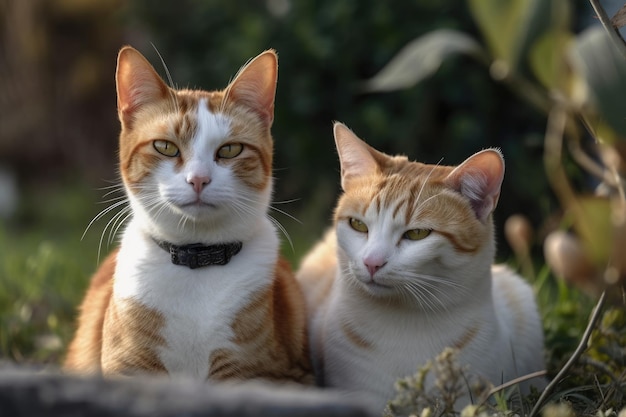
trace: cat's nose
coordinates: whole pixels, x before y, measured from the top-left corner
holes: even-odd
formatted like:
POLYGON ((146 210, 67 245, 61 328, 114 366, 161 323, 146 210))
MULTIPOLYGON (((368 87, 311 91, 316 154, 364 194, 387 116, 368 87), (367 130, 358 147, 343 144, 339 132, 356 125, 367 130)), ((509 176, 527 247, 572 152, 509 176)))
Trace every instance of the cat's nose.
POLYGON ((196 193, 199 194, 202 192, 203 188, 211 182, 211 180, 208 176, 196 175, 191 175, 191 174, 187 176, 187 183, 189 183, 193 188, 196 193))
POLYGON ((373 261, 369 260, 368 262, 367 258, 365 261, 364 259, 364 264, 366 267, 371 277, 373 277, 375 273, 379 270, 385 265, 386 265, 386 262, 380 261, 373 261))

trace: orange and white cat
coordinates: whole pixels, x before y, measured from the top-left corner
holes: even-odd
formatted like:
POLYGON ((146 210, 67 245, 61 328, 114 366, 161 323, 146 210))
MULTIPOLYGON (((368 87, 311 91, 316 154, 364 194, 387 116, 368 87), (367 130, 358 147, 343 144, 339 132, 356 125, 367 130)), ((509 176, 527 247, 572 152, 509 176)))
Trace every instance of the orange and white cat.
POLYGON ((267 213, 272 193, 272 165, 273 143, 270 131, 274 113, 274 101, 277 78, 277 56, 272 50, 265 51, 242 68, 232 82, 223 91, 176 90, 167 86, 144 57, 131 47, 123 47, 119 53, 116 74, 118 107, 121 129, 119 145, 120 170, 132 214, 118 249, 107 258, 93 278, 80 310, 77 332, 68 350, 65 367, 69 371, 110 375, 128 375, 157 372, 216 380, 258 378, 312 382, 303 296, 287 263, 279 258, 279 241, 275 227, 267 213))
MULTIPOLYGON (((312 353, 318 378, 324 385, 352 392, 366 393, 379 413, 393 397, 395 380, 413 373, 448 347, 458 348, 460 364, 469 365, 469 372, 481 375, 496 385, 520 376, 544 369, 542 328, 532 290, 528 284, 504 266, 492 266, 495 250, 492 214, 498 200, 504 172, 504 161, 499 151, 491 149, 476 153, 457 167, 413 163, 403 156, 389 156, 373 149, 342 124, 336 123, 333 129, 340 160, 342 193, 336 206, 334 227, 303 261, 297 275, 304 288, 309 308, 312 353)), ((470 402, 465 397, 458 404, 470 402)))

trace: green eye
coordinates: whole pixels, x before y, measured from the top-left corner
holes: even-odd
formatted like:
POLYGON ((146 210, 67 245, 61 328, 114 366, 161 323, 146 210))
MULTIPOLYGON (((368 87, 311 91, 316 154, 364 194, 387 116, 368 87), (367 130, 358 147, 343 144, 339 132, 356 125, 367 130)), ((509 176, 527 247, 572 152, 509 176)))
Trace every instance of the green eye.
POLYGON ((180 153, 178 147, 170 141, 162 140, 154 140, 153 143, 155 150, 163 155, 170 157, 177 157, 180 153))
POLYGON ((362 233, 367 233, 368 229, 367 225, 363 222, 359 220, 354 218, 350 218, 349 221, 350 226, 355 230, 362 233))
POLYGON ((217 155, 219 158, 230 159, 235 157, 239 155, 243 150, 243 145, 239 143, 235 143, 229 144, 223 146, 218 150, 217 155))
POLYGON ((426 229, 413 229, 404 233, 403 237, 406 239, 411 240, 420 240, 425 238, 430 235, 431 231, 432 230, 426 229))

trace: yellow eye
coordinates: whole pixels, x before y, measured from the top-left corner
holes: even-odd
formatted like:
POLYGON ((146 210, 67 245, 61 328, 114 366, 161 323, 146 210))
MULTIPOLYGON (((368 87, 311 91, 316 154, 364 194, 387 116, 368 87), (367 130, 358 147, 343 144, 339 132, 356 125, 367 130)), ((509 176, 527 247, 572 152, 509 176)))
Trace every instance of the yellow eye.
POLYGON ((230 159, 235 157, 239 155, 243 150, 243 145, 239 143, 235 143, 229 144, 223 146, 218 150, 217 155, 219 158, 230 159))
POLYGON ((154 140, 153 143, 155 150, 163 155, 170 157, 177 157, 180 153, 178 147, 170 141, 162 140, 154 140))
POLYGON ((367 233, 368 229, 367 225, 363 222, 359 220, 354 218, 350 218, 349 221, 350 226, 355 230, 362 233, 367 233))
POLYGON ((405 232, 403 236, 405 239, 412 240, 420 240, 425 238, 430 235, 431 231, 432 230, 426 229, 413 229, 406 232, 405 232))

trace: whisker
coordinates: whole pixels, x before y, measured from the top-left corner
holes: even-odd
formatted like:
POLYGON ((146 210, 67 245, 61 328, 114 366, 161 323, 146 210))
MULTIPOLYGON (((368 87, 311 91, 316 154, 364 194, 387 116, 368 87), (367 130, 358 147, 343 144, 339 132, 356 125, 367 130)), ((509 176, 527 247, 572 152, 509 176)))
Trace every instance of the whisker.
MULTIPOLYGON (((283 210, 277 208, 270 204, 269 209, 281 214, 295 221, 300 224, 303 224, 299 219, 283 210)), ((256 196, 249 197, 246 193, 242 193, 239 198, 248 202, 257 203, 259 202, 257 198, 252 198, 256 196)), ((290 200, 278 202, 274 202, 271 204, 286 204, 294 202, 300 199, 294 199, 290 200)))
POLYGON ((432 196, 431 196, 419 204, 417 208, 415 210, 416 213, 423 208, 423 207, 426 203, 443 194, 444 194, 444 191, 442 191, 438 193, 432 196))
POLYGON ((110 245, 112 243, 120 228, 126 221, 130 217, 132 216, 132 210, 128 207, 121 210, 116 216, 118 218, 112 226, 109 236, 108 244, 110 245), (117 225, 114 224, 117 223, 117 225))
POLYGON ((161 62, 166 74, 170 88, 169 93, 171 99, 178 113, 180 111, 180 107, 176 93, 173 91, 176 89, 168 67, 165 62, 161 54, 155 45, 151 43, 161 62))
POLYGON ((302 199, 300 198, 295 198, 295 199, 279 201, 275 201, 271 203, 273 204, 288 204, 300 201, 302 199))
POLYGON ((120 213, 118 213, 110 219, 109 220, 105 226, 100 236, 98 247, 97 258, 99 264, 100 259, 100 255, 101 255, 104 238, 105 235, 107 230, 113 221, 117 218, 120 213))
POLYGON ((122 188, 124 187, 120 180, 106 180, 106 179, 102 181, 112 184, 111 185, 99 187, 95 189, 100 191, 109 189, 114 188, 118 188, 118 187, 122 188))
POLYGON ((122 200, 126 200, 128 198, 125 196, 119 196, 117 197, 112 198, 105 200, 103 200, 97 203, 98 204, 106 204, 122 200))
POLYGON ((169 203, 160 201, 158 201, 154 204, 150 210, 157 208, 156 212, 154 215, 155 221, 159 221, 158 219, 163 213, 166 209, 169 209, 169 203))
POLYGON ((268 217, 273 224, 283 233, 287 240, 292 250, 292 252, 296 252, 295 251, 292 240, 289 234, 284 226, 276 219, 270 216, 268 216, 268 217))
POLYGON ((443 160, 443 158, 441 158, 431 169, 422 183, 420 189, 416 198, 415 201, 419 202, 419 200, 428 180, 437 167, 438 167, 443 160))
POLYGON ((411 278, 415 278, 419 279, 424 285, 428 285, 432 288, 435 288, 442 292, 445 290, 434 284, 436 284, 451 287, 456 290, 458 290, 464 294, 469 296, 470 292, 468 287, 451 279, 443 277, 434 276, 425 274, 413 273, 404 270, 403 275, 411 278))
POLYGON ((413 294, 420 305, 427 308, 432 312, 436 312, 437 310, 435 302, 436 301, 445 309, 446 307, 444 303, 443 303, 429 291, 423 288, 410 285, 407 285, 405 288, 412 294, 413 294), (427 294, 431 296, 432 297, 426 297, 427 294), (423 293, 425 292, 428 294, 423 293))
MULTIPOLYGON (((408 287, 416 293, 422 294, 422 299, 427 301, 430 303, 432 311, 436 311, 435 304, 439 304, 443 310, 448 310, 447 304, 443 302, 441 298, 436 295, 431 289, 423 285, 409 285, 408 287)), ((439 290, 439 294, 445 295, 446 294, 440 291, 439 290)))
POLYGON ((101 187, 97 188, 98 191, 107 191, 107 193, 103 195, 105 196, 113 192, 119 191, 120 192, 124 192, 125 189, 123 184, 113 184, 113 185, 101 187))
POLYGON ((303 224, 302 221, 301 221, 294 216, 284 211, 271 206, 269 208, 272 210, 277 212, 295 221, 300 224, 303 224))
POLYGON ((81 237, 81 241, 83 240, 86 234, 93 224, 105 216, 113 210, 128 203, 128 199, 123 199, 125 200, 119 201, 109 206, 98 213, 88 224, 86 228, 81 237))
POLYGON ((236 210, 243 220, 245 218, 241 215, 255 215, 256 211, 252 205, 246 204, 246 199, 241 199, 244 201, 238 200, 234 200, 232 203, 232 208, 236 210))

